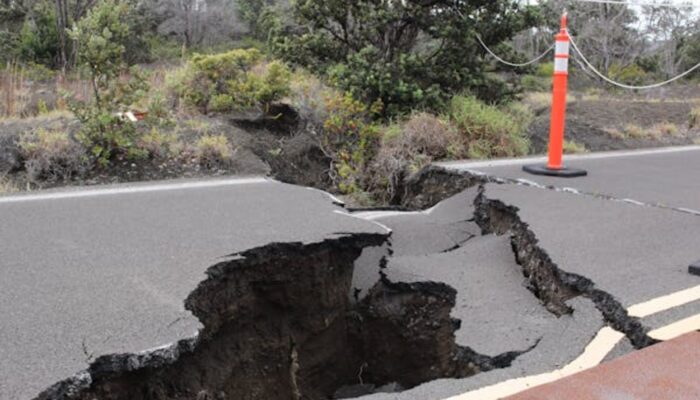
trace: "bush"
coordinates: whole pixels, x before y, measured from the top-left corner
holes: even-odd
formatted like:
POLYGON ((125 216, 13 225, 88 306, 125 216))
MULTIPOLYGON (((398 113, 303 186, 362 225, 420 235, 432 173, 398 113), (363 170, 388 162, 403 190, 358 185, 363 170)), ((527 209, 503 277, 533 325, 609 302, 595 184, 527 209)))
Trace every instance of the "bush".
POLYGON ((641 84, 646 80, 647 76, 647 72, 638 65, 636 64, 632 64, 627 66, 623 66, 619 64, 613 64, 608 71, 609 76, 610 75, 611 79, 628 84, 641 84))
POLYGON ((210 169, 227 165, 231 160, 233 156, 233 151, 227 137, 223 135, 203 135, 197 142, 195 146, 195 156, 198 163, 210 169))
POLYGON ((700 127, 700 107, 695 107, 697 108, 692 109, 690 113, 689 114, 689 126, 692 130, 692 128, 700 127))
POLYGON ((584 144, 580 144, 572 140, 565 140, 563 144, 563 153, 566 154, 577 154, 586 153, 589 151, 588 150, 584 144))
POLYGON ((327 115, 323 125, 321 140, 321 146, 325 153, 332 159, 334 172, 332 178, 340 190, 347 194, 361 191, 364 186, 362 179, 378 147, 380 133, 378 128, 372 124, 371 115, 381 112, 379 105, 374 105, 370 108, 355 99, 349 94, 342 94, 336 93, 326 98, 324 105, 327 115))
POLYGON ((547 78, 531 75, 524 75, 521 79, 521 84, 523 89, 528 92, 542 92, 548 90, 550 86, 551 77, 547 78))
POLYGON ((384 203, 393 202, 399 193, 405 177, 412 173, 416 172, 432 161, 445 158, 462 157, 465 152, 457 132, 449 123, 433 115, 425 113, 415 113, 404 124, 392 124, 384 130, 380 148, 368 172, 369 178, 368 186, 371 192, 384 203))
POLYGON ((510 114, 494 106, 487 105, 472 96, 457 96, 452 99, 449 110, 448 118, 458 130, 471 158, 513 157, 528 154, 529 142, 524 135, 525 126, 510 114))
POLYGON ((178 70, 168 79, 169 85, 175 93, 186 105, 195 107, 204 112, 210 111, 229 111, 235 109, 246 109, 258 106, 266 109, 270 104, 289 94, 290 88, 291 73, 285 65, 277 61, 265 63, 261 52, 255 49, 237 49, 224 53, 209 55, 195 55, 186 66, 178 70))
POLYGON ((537 68, 536 75, 537 76, 541 78, 552 78, 554 71, 554 64, 553 62, 549 62, 547 63, 543 63, 539 64, 537 68))
POLYGON ((66 181, 75 176, 83 174, 87 168, 88 158, 85 152, 85 148, 70 138, 66 132, 40 129, 23 135, 20 140, 19 146, 25 163, 25 167, 30 181, 37 181, 43 179, 51 181, 62 180, 66 181))
POLYGON ((147 156, 153 159, 165 159, 171 156, 178 156, 182 150, 183 146, 179 140, 177 135, 172 133, 164 133, 156 127, 152 127, 149 133, 142 135, 137 142, 137 147, 145 152, 147 156))

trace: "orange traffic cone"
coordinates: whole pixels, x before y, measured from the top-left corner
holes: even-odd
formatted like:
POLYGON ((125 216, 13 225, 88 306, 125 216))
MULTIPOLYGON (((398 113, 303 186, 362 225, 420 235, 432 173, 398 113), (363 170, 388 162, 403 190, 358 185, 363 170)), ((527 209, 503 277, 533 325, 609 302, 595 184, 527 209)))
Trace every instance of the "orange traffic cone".
POLYGON ((561 31, 555 36, 556 42, 553 82, 553 90, 548 158, 548 163, 544 165, 524 165, 523 170, 532 174, 565 177, 574 177, 587 176, 587 171, 565 167, 562 162, 566 107, 568 76, 568 67, 570 40, 567 30, 567 15, 565 12, 561 20, 561 31))

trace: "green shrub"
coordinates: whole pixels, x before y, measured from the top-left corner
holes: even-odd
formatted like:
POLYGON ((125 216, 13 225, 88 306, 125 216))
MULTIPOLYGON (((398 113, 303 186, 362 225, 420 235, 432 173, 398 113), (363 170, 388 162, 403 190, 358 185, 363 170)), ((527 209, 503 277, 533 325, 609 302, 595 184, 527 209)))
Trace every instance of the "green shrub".
POLYGON ((549 88, 551 80, 551 76, 547 78, 537 76, 533 75, 524 75, 521 79, 521 84, 523 89, 528 92, 540 92, 545 91, 549 88))
POLYGON ((608 73, 611 79, 629 84, 641 84, 646 80, 647 76, 647 72, 637 64, 632 64, 627 66, 623 66, 619 64, 614 64, 609 68, 608 73))
POLYGON ((169 85, 178 97, 182 99, 187 105, 196 107, 203 111, 228 111, 234 109, 245 109, 260 106, 266 108, 271 103, 289 94, 290 88, 291 73, 285 65, 277 61, 265 63, 261 52, 256 49, 237 49, 225 53, 210 55, 195 55, 185 67, 178 70, 168 79, 169 85))
POLYGON ((588 150, 584 144, 581 144, 576 142, 572 140, 565 140, 563 144, 563 150, 564 154, 577 154, 586 153, 589 151, 588 150))
POLYGON ((700 107, 695 107, 697 108, 693 108, 689 114, 689 126, 691 129, 696 127, 700 127, 700 107))
POLYGON ((210 99, 208 108, 213 111, 218 112, 224 112, 231 111, 234 107, 234 100, 232 96, 228 94, 216 94, 210 99))
POLYGON ((465 154, 465 150, 455 129, 447 122, 433 115, 425 113, 416 113, 403 123, 395 123, 388 126, 383 130, 381 145, 376 156, 367 172, 367 181, 368 190, 384 203, 392 203, 397 199, 405 177, 421 169, 432 161, 447 158, 462 158, 465 154))
POLYGON ((19 144, 26 171, 30 181, 48 180, 50 181, 67 180, 86 171, 88 160, 84 147, 70 138, 66 132, 40 129, 21 136, 19 144))
POLYGON ((145 152, 146 156, 155 159, 165 159, 172 156, 178 156, 182 150, 183 146, 176 133, 165 133, 153 126, 148 133, 140 136, 137 142, 137 147, 145 152))
POLYGON ((213 168, 225 166, 232 160, 233 155, 233 151, 227 137, 223 135, 204 135, 196 142, 195 149, 195 157, 199 164, 208 168, 213 168))
POLYGON ((377 150, 380 137, 380 131, 372 122, 371 115, 381 112, 380 105, 376 104, 369 108, 348 94, 335 93, 326 98, 324 105, 327 115, 323 125, 321 137, 321 145, 327 155, 331 157, 335 173, 333 177, 336 184, 341 191, 348 194, 362 190, 364 186, 362 178, 377 150))
POLYGON ((541 78, 550 78, 553 76, 554 70, 554 63, 552 62, 548 62, 546 63, 542 63, 538 65, 535 75, 541 78))
POLYGON ((487 105, 472 96, 457 96, 452 99, 449 110, 448 118, 457 129, 468 149, 469 158, 513 157, 528 154, 529 142, 524 134, 525 126, 510 114, 494 106, 487 105))

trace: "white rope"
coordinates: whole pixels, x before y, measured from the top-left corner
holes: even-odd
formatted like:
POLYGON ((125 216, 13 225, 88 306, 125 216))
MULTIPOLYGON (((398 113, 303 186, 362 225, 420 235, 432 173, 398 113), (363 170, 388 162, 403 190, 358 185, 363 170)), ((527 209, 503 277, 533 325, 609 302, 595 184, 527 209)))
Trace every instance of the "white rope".
POLYGON ((539 61, 547 55, 555 46, 555 44, 553 44, 543 53, 539 56, 532 60, 525 63, 513 63, 505 60, 500 57, 488 48, 479 35, 475 35, 475 36, 483 48, 493 57, 498 61, 506 65, 513 67, 523 67, 528 66, 535 63, 539 61))
POLYGON ((661 87, 676 81, 688 75, 698 69, 700 69, 700 63, 681 74, 675 77, 662 82, 649 85, 635 86, 624 84, 613 80, 609 78, 596 69, 581 52, 573 38, 569 34, 571 43, 573 48, 592 72, 605 81, 621 88, 633 90, 646 90, 661 87))

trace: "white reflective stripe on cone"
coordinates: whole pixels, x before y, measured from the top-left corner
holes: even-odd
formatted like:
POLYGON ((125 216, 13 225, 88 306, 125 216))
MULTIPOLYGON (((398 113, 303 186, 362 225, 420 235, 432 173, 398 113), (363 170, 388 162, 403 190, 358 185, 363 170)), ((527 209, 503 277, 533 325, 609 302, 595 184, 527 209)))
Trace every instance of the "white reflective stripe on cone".
POLYGON ((571 44, 567 41, 556 41, 556 45, 555 52, 556 55, 569 55, 570 51, 569 49, 571 44))
POLYGON ((568 72, 568 58, 562 58, 557 57, 555 60, 554 71, 557 72, 568 72))

